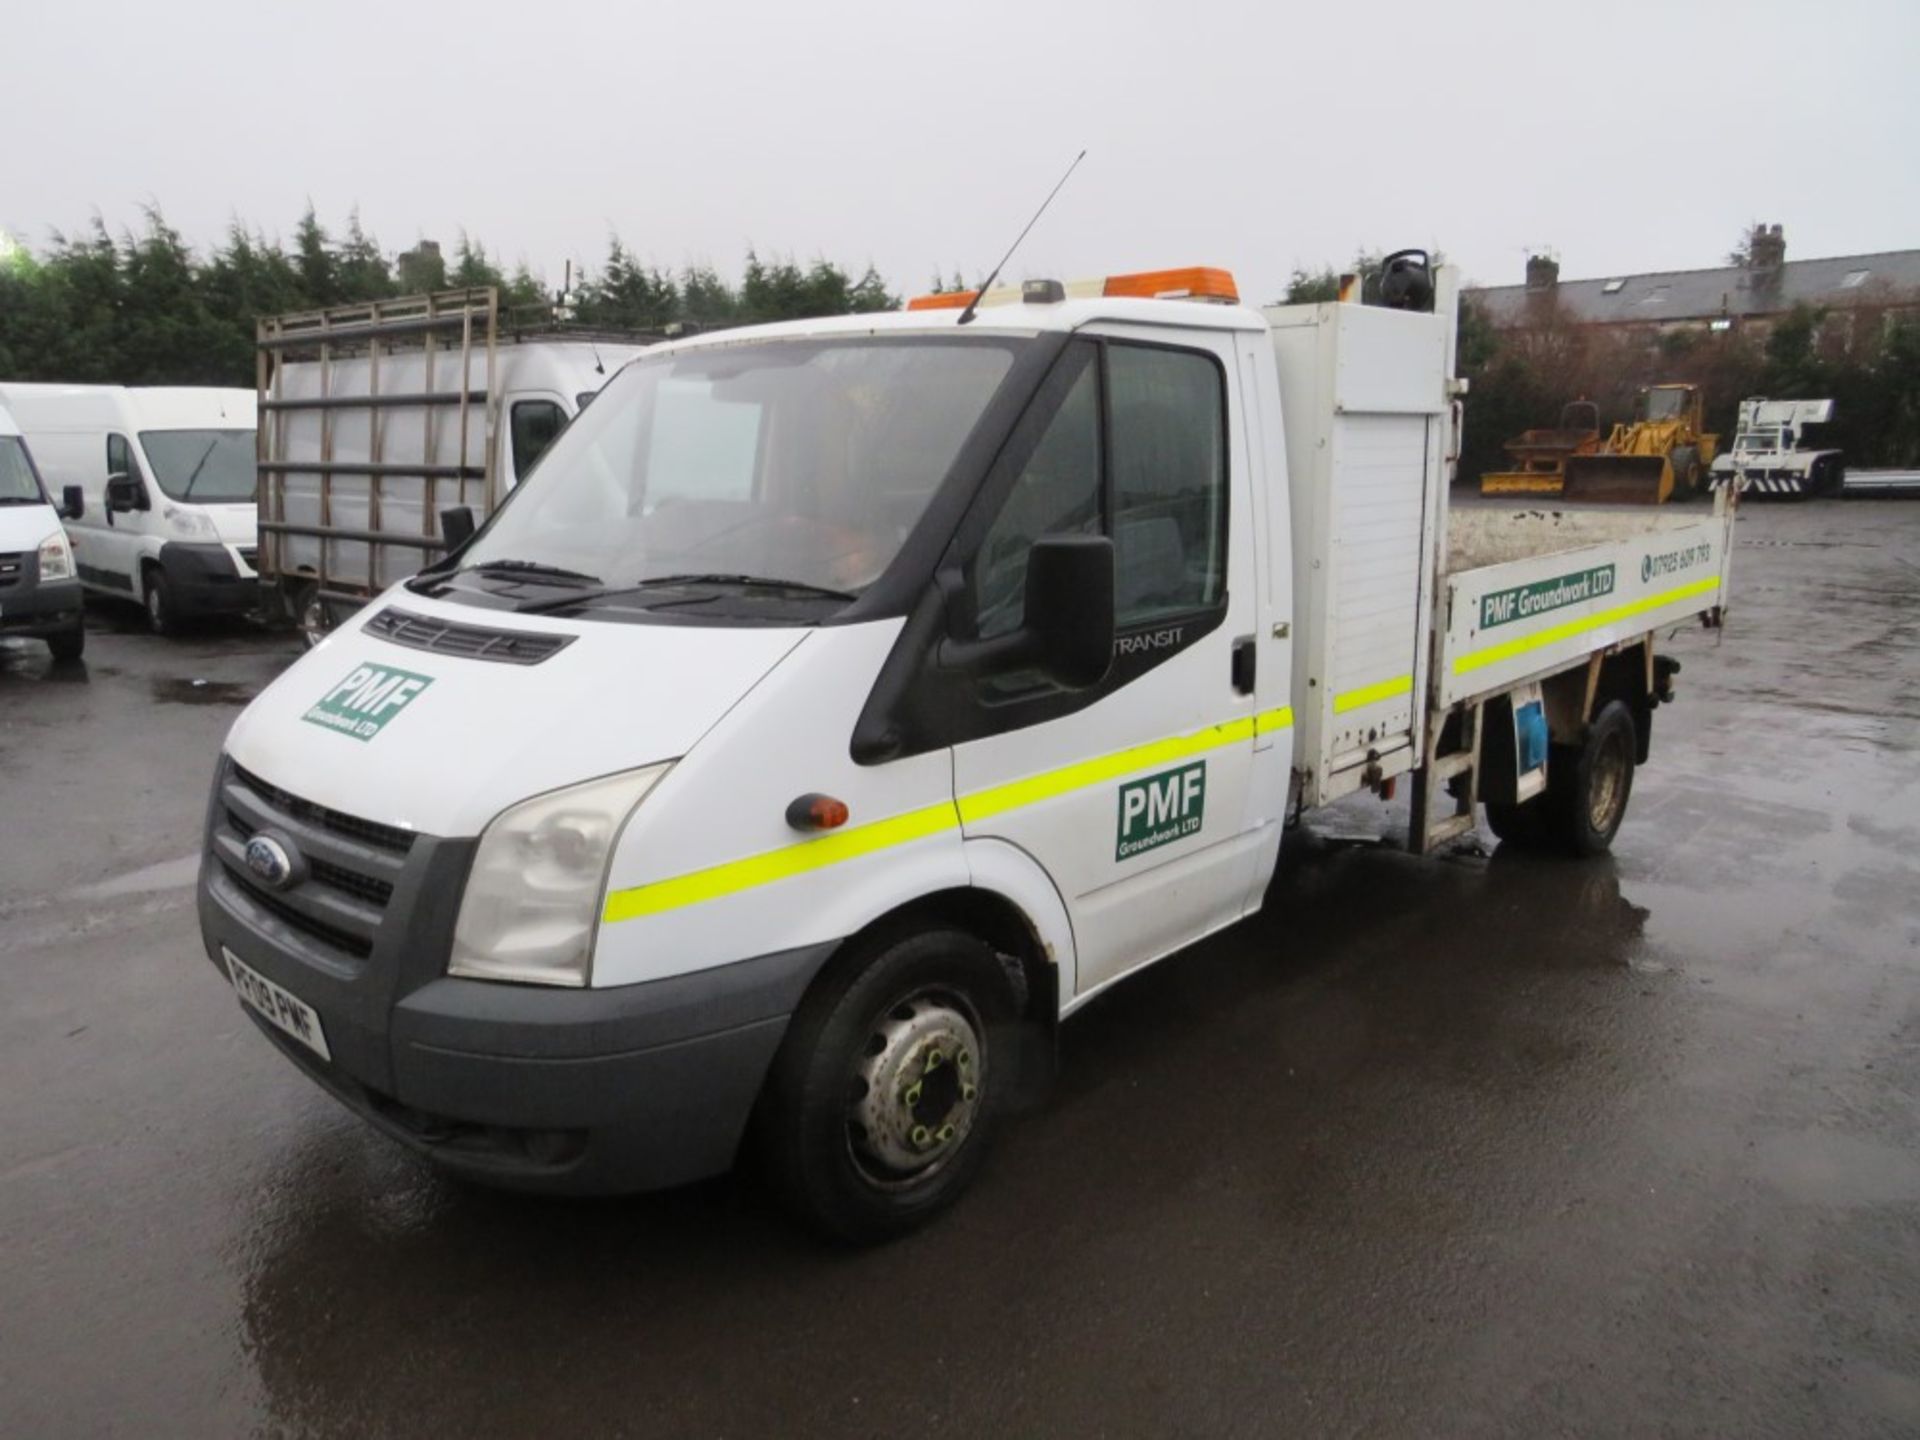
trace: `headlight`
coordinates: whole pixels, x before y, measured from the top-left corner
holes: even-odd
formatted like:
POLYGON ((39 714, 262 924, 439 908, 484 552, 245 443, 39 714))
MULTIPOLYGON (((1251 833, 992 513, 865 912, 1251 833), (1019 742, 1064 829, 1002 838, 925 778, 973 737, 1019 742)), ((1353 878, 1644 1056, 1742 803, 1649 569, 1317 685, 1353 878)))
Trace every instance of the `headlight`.
POLYGON ((38 548, 38 566, 39 578, 43 581, 59 580, 72 578, 75 572, 71 549, 64 532, 57 531, 41 542, 38 548))
POLYGON ((210 518, 201 513, 169 508, 163 516, 183 539, 213 541, 218 539, 217 532, 210 518))
POLYGON ((558 790, 515 805, 497 816, 483 832, 458 916, 448 974, 472 978, 574 986, 586 985, 611 854, 630 814, 670 767, 670 762, 558 790))

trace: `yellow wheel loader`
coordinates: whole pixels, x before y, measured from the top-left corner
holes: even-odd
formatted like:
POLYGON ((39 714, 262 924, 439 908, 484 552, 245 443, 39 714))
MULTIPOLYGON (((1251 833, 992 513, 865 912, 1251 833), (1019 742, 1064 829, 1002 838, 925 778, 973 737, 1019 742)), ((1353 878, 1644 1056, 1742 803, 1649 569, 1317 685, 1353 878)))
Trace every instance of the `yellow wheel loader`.
POLYGON ((1693 384, 1662 384, 1641 390, 1636 400, 1634 421, 1615 425, 1607 442, 1595 454, 1571 456, 1566 462, 1563 495, 1569 501, 1588 503, 1656 504, 1700 494, 1716 450, 1717 436, 1703 432, 1703 395, 1693 384))
POLYGON ((1480 481, 1481 494, 1559 494, 1563 485, 1565 464, 1571 457, 1595 453, 1599 445, 1599 418, 1597 406, 1591 401, 1576 400, 1563 407, 1557 428, 1531 428, 1503 444, 1513 466, 1510 470, 1483 474, 1480 481))

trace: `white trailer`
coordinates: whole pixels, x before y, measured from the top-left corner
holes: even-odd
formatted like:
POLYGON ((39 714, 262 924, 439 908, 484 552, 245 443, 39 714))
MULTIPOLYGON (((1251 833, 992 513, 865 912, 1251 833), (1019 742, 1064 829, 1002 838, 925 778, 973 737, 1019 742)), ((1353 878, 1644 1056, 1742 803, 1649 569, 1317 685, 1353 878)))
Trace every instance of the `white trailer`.
POLYGON ((1833 400, 1771 400, 1757 397, 1741 401, 1734 445, 1716 456, 1711 467, 1711 484, 1716 490, 1732 486, 1741 492, 1769 498, 1803 498, 1841 494, 1846 478, 1844 456, 1838 448, 1821 448, 1811 442, 1810 427, 1831 422, 1834 406, 1833 400))
POLYGON ((545 313, 529 322, 501 312, 497 291, 485 287, 263 318, 258 325, 260 564, 270 612, 295 619, 313 639, 387 586, 412 574, 447 547, 441 517, 459 509, 479 523, 524 476, 562 427, 643 344, 630 334, 606 335, 557 328, 545 313))
POLYGON ((1402 256, 1379 287, 1399 308, 1340 303, 1247 310, 1224 272, 1197 268, 974 297, 925 296, 902 313, 770 325, 658 347, 623 370, 465 551, 390 589, 262 692, 230 732, 209 811, 199 905, 207 953, 282 1052, 374 1125, 445 1166, 497 1184, 568 1191, 647 1189, 719 1172, 749 1142, 794 1210, 844 1237, 896 1235, 937 1213, 976 1174, 1023 1057, 1102 990, 1261 908, 1288 823, 1302 810, 1408 782, 1416 851, 1463 834, 1482 803, 1503 841, 1595 854, 1611 845, 1673 679, 1657 633, 1720 618, 1727 599, 1733 497, 1703 513, 1561 506, 1525 512, 1448 503, 1462 388, 1453 375, 1456 275, 1402 256))

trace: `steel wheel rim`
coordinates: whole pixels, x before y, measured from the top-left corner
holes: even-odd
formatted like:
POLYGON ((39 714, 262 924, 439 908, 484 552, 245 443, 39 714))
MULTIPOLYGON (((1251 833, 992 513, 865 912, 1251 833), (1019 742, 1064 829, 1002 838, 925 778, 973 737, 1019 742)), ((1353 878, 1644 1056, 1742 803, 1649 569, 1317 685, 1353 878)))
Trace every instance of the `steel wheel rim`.
POLYGON ((1608 736, 1593 757, 1590 774, 1589 822, 1594 831, 1605 834, 1617 823, 1620 808, 1624 804, 1627 770, 1624 740, 1616 734, 1608 736))
POLYGON ((986 1099, 987 1063, 985 1031, 976 1009, 964 995, 944 986, 923 986, 900 997, 874 1015, 849 1080, 845 1129, 849 1157, 864 1181, 880 1190, 900 1190, 919 1184, 955 1162, 976 1127, 986 1099))

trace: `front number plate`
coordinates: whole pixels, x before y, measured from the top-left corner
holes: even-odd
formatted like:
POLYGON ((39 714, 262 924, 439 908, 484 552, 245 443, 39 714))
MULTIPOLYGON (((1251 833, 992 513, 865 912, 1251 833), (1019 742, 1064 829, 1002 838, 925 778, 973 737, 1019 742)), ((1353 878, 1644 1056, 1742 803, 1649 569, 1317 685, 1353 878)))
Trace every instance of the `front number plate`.
POLYGON ((310 1006, 248 966, 223 946, 222 953, 237 993, 242 1001, 278 1028, 304 1045, 324 1060, 331 1061, 331 1056, 318 1013, 310 1006))

